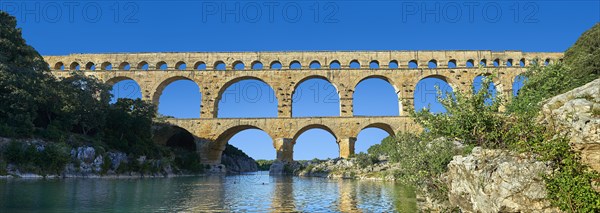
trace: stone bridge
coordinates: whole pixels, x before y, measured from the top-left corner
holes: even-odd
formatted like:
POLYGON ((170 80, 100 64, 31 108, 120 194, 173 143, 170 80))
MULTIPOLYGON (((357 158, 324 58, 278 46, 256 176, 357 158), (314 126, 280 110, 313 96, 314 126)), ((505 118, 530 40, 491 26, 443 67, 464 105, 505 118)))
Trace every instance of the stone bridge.
POLYGON ((293 146, 297 137, 303 132, 312 128, 320 128, 329 132, 336 138, 339 145, 340 157, 347 157, 354 153, 354 143, 359 132, 364 128, 376 127, 384 130, 391 134, 400 131, 413 131, 419 129, 406 115, 409 108, 401 104, 413 105, 414 93, 417 83, 426 78, 436 78, 447 82, 453 90, 469 91, 472 87, 473 79, 480 75, 492 75, 498 93, 511 97, 512 85, 516 76, 524 72, 527 66, 533 63, 548 64, 562 60, 563 54, 544 52, 529 53, 518 51, 349 51, 324 52, 235 52, 145 53, 85 54, 74 54, 63 56, 44 56, 54 75, 60 78, 65 78, 78 69, 112 85, 123 80, 134 80, 139 84, 143 99, 158 105, 163 90, 171 83, 178 80, 191 80, 197 84, 202 92, 200 119, 167 119, 167 122, 185 129, 203 141, 199 143, 198 150, 203 153, 203 163, 219 163, 222 150, 229 139, 237 133, 246 129, 261 129, 271 136, 278 160, 289 161, 293 159, 293 146), (232 84, 247 79, 259 80, 270 86, 274 91, 278 106, 278 118, 217 118, 218 104, 225 90, 232 84), (292 97, 297 88, 303 81, 316 78, 326 80, 334 86, 339 96, 340 117, 295 118, 292 114, 292 97), (399 116, 391 117, 358 117, 353 115, 353 95, 355 87, 362 81, 370 78, 378 78, 386 81, 394 88, 398 98, 399 116))

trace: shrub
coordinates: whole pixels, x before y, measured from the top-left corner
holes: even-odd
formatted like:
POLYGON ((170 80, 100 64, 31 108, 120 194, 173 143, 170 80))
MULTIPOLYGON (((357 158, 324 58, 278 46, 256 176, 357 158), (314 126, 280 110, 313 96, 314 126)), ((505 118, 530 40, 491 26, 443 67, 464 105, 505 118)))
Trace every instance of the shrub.
POLYGON ((352 157, 356 159, 356 161, 357 165, 361 168, 365 168, 371 166, 379 161, 376 155, 369 155, 365 153, 361 152, 361 153, 356 154, 353 156, 352 157))

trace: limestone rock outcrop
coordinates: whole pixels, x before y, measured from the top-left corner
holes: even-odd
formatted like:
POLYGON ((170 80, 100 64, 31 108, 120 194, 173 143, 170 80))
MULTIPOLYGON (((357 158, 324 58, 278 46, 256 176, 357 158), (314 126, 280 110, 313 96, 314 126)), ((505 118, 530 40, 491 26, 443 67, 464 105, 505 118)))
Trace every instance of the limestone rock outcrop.
POLYGON ((561 133, 566 135, 570 140, 571 147, 581 153, 582 161, 595 170, 600 172, 600 79, 597 79, 585 85, 547 100, 543 105, 541 118, 542 122, 556 127, 561 133))
POLYGON ((517 154, 502 150, 493 150, 476 147, 469 156, 455 156, 448 166, 448 170, 443 176, 449 188, 448 196, 451 206, 457 206, 464 212, 561 212, 557 209, 552 207, 546 196, 547 192, 541 175, 550 173, 552 169, 550 163, 538 161, 528 154, 517 154))

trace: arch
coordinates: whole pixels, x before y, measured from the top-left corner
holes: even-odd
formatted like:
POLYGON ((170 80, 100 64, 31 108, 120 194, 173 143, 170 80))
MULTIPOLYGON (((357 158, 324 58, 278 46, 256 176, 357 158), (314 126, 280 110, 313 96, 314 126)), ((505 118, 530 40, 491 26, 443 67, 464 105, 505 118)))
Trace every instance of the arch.
POLYGON ((398 62, 397 60, 393 60, 388 63, 388 68, 393 69, 397 69, 398 67, 398 62))
POLYGON ((64 70, 65 68, 64 64, 62 63, 64 62, 57 62, 54 67, 55 70, 64 70))
POLYGON ((213 69, 216 70, 226 70, 226 64, 222 61, 216 61, 213 66, 213 69))
POLYGON ((112 64, 109 62, 105 62, 101 64, 101 69, 104 70, 108 71, 112 70, 112 64))
POLYGON ((182 61, 180 61, 175 64, 175 68, 179 70, 185 70, 187 67, 186 63, 182 61))
POLYGON ((281 62, 277 61, 274 61, 270 63, 270 69, 282 69, 282 65, 281 62))
POLYGON ((194 69, 197 70, 206 70, 206 63, 202 61, 197 61, 194 65, 194 69))
POLYGON ((359 81, 354 85, 352 94, 353 104, 353 116, 398 116, 402 110, 402 105, 400 101, 400 92, 398 89, 388 77, 381 75, 372 75, 364 78, 359 81), (374 86, 370 85, 369 90, 364 90, 359 87, 363 82, 374 79, 384 81, 387 85, 391 86, 392 92, 394 97, 393 99, 394 105, 398 108, 396 109, 392 106, 387 106, 389 100, 382 100, 382 96, 388 97, 386 91, 381 91, 381 89, 385 90, 387 88, 378 88, 374 91, 374 86), (389 109, 391 108, 394 113, 391 113, 380 111, 375 112, 371 110, 366 111, 366 107, 363 107, 364 102, 371 103, 381 104, 385 104, 384 108, 389 109), (366 95, 361 95, 357 96, 356 93, 361 94, 363 91, 372 92, 375 92, 375 94, 369 93, 366 95), (364 98, 368 99, 362 103, 361 99, 364 98), (371 98, 376 99, 371 101, 371 98))
MULTIPOLYGON (((478 93, 482 90, 487 88, 482 88, 484 79, 492 76, 489 74, 484 74, 482 75, 477 75, 473 80, 472 90, 473 94, 477 94, 478 93)), ((498 91, 500 91, 497 87, 497 85, 492 81, 491 80, 489 87, 486 89, 492 94, 492 98, 498 97, 497 96, 498 91)), ((492 103, 492 99, 486 98, 485 103, 489 105, 493 104, 492 103)))
POLYGON ((433 59, 429 61, 428 64, 428 68, 432 69, 437 68, 437 61, 434 59, 433 59))
MULTIPOLYGON (((277 158, 277 149, 275 148, 277 145, 271 136, 266 132, 261 129, 255 127, 239 131, 234 134, 230 138, 226 143, 237 148, 237 149, 241 150, 250 157, 256 160, 263 159, 269 160, 273 160, 277 158)), ((226 147, 224 151, 225 151, 230 147, 226 147)))
POLYGON ((76 62, 72 62, 69 68, 71 71, 79 71, 81 68, 80 64, 76 62))
POLYGON ((506 63, 507 68, 508 67, 512 67, 513 65, 513 59, 508 59, 506 63))
MULTIPOLYGON (((292 99, 291 110, 293 118, 294 115, 295 104, 299 104, 297 103, 304 100, 312 100, 312 104, 322 103, 325 104, 330 104, 337 103, 338 110, 337 111, 337 115, 327 115, 330 116, 339 116, 341 113, 341 106, 339 90, 337 86, 333 83, 326 77, 322 75, 311 75, 303 78, 295 84, 291 95, 292 99), (317 79, 326 81, 330 85, 336 90, 331 92, 326 95, 321 96, 315 93, 321 91, 331 89, 326 86, 315 85, 310 89, 305 91, 299 90, 298 87, 307 81, 317 79)), ((308 117, 313 117, 316 115, 312 115, 308 117)), ((307 117, 305 116, 299 116, 302 117, 307 117)))
POLYGON ((110 93, 113 95, 111 99, 111 103, 115 103, 119 98, 140 99, 143 97, 142 90, 137 81, 129 77, 123 76, 119 76, 111 78, 104 82, 111 86, 110 93))
POLYGON ((263 64, 259 61, 253 61, 251 64, 251 69, 256 70, 262 70, 263 68, 263 64))
POLYGON ((390 125, 383 123, 372 123, 362 128, 357 132, 355 137, 356 139, 354 146, 354 153, 367 152, 370 147, 377 144, 381 144, 381 141, 387 137, 395 135, 393 129, 390 125))
POLYGON ((485 59, 481 59, 479 65, 483 67, 487 67, 487 60, 485 59))
POLYGON ((336 140, 337 143, 338 137, 334 131, 330 128, 327 126, 323 124, 310 124, 305 126, 304 126, 296 131, 296 132, 293 138, 292 139, 292 143, 295 144, 296 142, 296 141, 301 134, 311 129, 321 129, 326 131, 332 135, 336 140))
POLYGON ((321 67, 321 65, 319 61, 315 60, 313 61, 309 64, 310 69, 320 69, 321 67))
POLYGON ((418 62, 415 60, 410 60, 408 63, 408 68, 411 69, 417 69, 418 67, 418 62))
POLYGON ((527 77, 522 74, 515 76, 515 78, 513 80, 512 86, 513 96, 518 96, 520 90, 524 85, 524 84, 527 79, 527 77))
POLYGON ((526 60, 527 59, 523 58, 519 60, 519 63, 520 67, 525 67, 526 65, 526 60))
MULTIPOLYGON (((268 102, 272 100, 275 104, 275 113, 273 117, 277 117, 277 110, 278 100, 275 96, 275 91, 272 86, 262 79, 252 76, 244 76, 242 77, 235 78, 231 80, 230 80, 221 87, 218 93, 216 100, 214 101, 215 107, 214 109, 216 114, 215 113, 214 117, 220 117, 219 114, 219 104, 220 104, 224 94, 227 89, 233 85, 242 81, 249 80, 254 80, 259 81, 263 83, 269 87, 272 92, 273 90, 272 96, 266 97, 268 102)), ((239 102, 237 98, 241 99, 242 97, 246 97, 246 95, 241 89, 240 93, 234 94, 236 99, 236 103, 239 102)), ((268 116, 259 116, 262 117, 270 117, 268 116)), ((259 92, 263 92, 260 89, 259 92)), ((262 98, 262 96, 258 98, 262 98)))
POLYGON ((241 61, 237 60, 239 61, 235 61, 232 65, 233 65, 233 69, 236 70, 244 70, 245 68, 245 64, 241 61))
MULTIPOLYGON (((220 162, 221 157, 222 153, 225 149, 229 141, 237 134, 243 131, 255 129, 256 130, 260 130, 264 132, 272 139, 274 138, 272 134, 268 131, 268 128, 262 128, 255 125, 245 124, 230 127, 218 133, 215 142, 209 144, 209 148, 210 150, 207 154, 206 158, 213 162, 220 162)), ((275 141, 273 141, 273 146, 275 149, 275 141)))
POLYGON ((378 69, 380 68, 379 61, 375 60, 372 60, 369 64, 369 68, 372 69, 378 69))
MULTIPOLYGON (((152 101, 157 108, 157 112, 158 110, 161 96, 165 88, 171 84, 176 81, 183 80, 188 80, 192 82, 197 85, 200 92, 201 92, 199 83, 189 78, 182 76, 174 76, 164 80, 153 90, 154 92, 152 99, 152 101)), ((200 104, 197 105, 200 106, 200 104)))
POLYGON ((413 97, 414 103, 414 110, 419 111, 426 107, 430 108, 431 112, 445 112, 445 110, 441 104, 438 100, 438 92, 436 86, 446 95, 447 95, 453 91, 456 91, 456 86, 451 79, 445 76, 436 74, 426 76, 420 79, 415 86, 413 97))
POLYGON ((299 61, 295 60, 291 62, 290 61, 289 68, 290 69, 301 69, 302 67, 301 63, 299 61))
POLYGON ((448 63, 447 67, 450 68, 456 68, 457 66, 457 61, 454 59, 452 59, 448 61, 448 63))
POLYGON ((119 65, 118 69, 121 70, 128 70, 126 71, 130 70, 131 67, 129 63, 127 62, 123 62, 119 65))
POLYGON ((335 60, 334 60, 329 64, 329 68, 332 69, 341 69, 341 65, 339 61, 335 60))
POLYGON ((92 62, 88 62, 86 65, 86 70, 89 70, 94 71, 96 68, 95 64, 92 62))
POLYGON ((474 66, 474 60, 472 59, 468 59, 466 62, 465 66, 468 68, 473 68, 474 66))
POLYGON ((139 70, 148 70, 149 68, 149 63, 145 61, 140 61, 142 62, 138 63, 137 68, 139 70))
POLYGON ((168 68, 168 66, 166 62, 165 61, 161 61, 156 64, 156 69, 163 70, 167 70, 168 68))
POLYGON ((493 66, 495 67, 499 67, 501 65, 500 60, 501 59, 497 58, 493 60, 493 66))
POLYGON ((552 62, 553 61, 549 58, 547 58, 546 60, 545 58, 544 65, 546 66, 550 65, 552 62))
POLYGON ((165 145, 169 147, 178 148, 190 151, 196 151, 197 149, 194 135, 192 134, 187 130, 178 126, 171 126, 172 130, 172 134, 168 137, 166 143, 165 141, 165 145))
POLYGON ((360 69, 361 67, 361 65, 359 61, 357 60, 352 60, 349 64, 349 68, 352 69, 360 69))

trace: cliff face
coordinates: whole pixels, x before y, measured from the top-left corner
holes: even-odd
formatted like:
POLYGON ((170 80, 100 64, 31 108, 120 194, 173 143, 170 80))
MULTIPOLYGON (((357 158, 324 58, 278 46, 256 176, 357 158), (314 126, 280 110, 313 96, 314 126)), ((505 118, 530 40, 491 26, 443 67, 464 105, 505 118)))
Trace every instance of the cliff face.
POLYGON ((228 173, 252 172, 258 171, 258 167, 256 161, 252 158, 248 156, 240 150, 228 144, 225 150, 222 155, 221 162, 225 167, 228 173))

